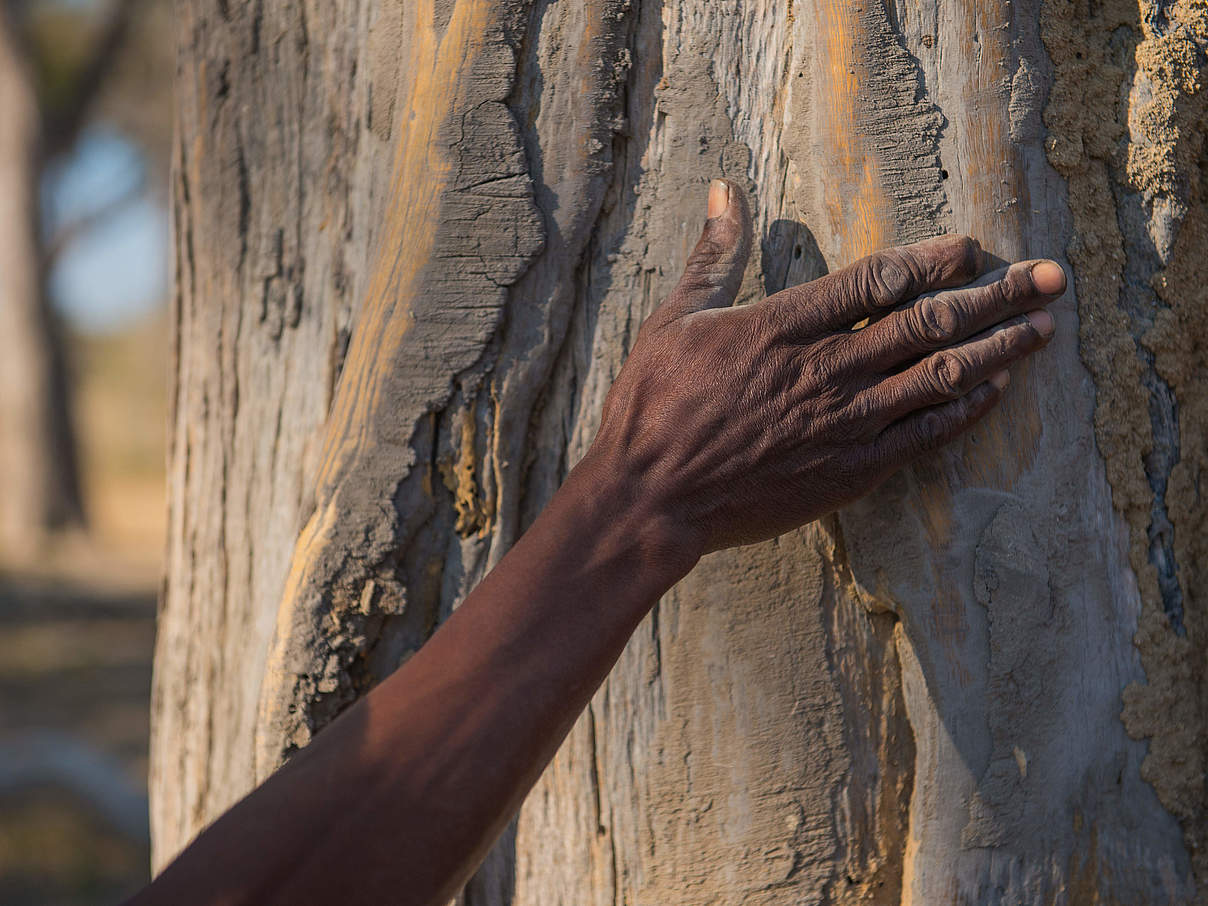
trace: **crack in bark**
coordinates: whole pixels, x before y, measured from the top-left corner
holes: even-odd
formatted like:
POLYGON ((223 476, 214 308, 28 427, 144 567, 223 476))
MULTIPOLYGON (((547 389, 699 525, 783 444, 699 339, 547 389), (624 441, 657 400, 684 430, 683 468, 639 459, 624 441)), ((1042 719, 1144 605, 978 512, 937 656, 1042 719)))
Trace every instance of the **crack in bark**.
POLYGON ((505 298, 501 288, 515 282, 542 245, 527 181, 499 205, 458 184, 458 175, 468 170, 507 177, 519 174, 516 124, 501 101, 510 92, 515 69, 505 25, 528 4, 522 0, 498 7, 462 0, 439 42, 430 31, 418 50, 433 70, 417 76, 407 114, 427 105, 422 121, 400 131, 390 209, 367 299, 360 311, 327 426, 315 510, 296 547, 296 560, 283 598, 261 695, 261 727, 257 745, 258 771, 272 770, 283 753, 300 746, 432 632, 440 595, 431 566, 446 533, 434 531, 432 544, 414 545, 420 529, 437 514, 452 512, 450 501, 437 501, 413 466, 437 440, 426 414, 447 410, 459 380, 475 370, 488 352, 505 298), (436 173, 417 172, 435 146, 448 166, 436 173), (454 269, 458 279, 449 279, 443 262, 450 257, 481 262, 478 267, 454 269), (477 143, 468 144, 457 134, 466 118, 477 120, 477 143), (398 449, 398 457, 379 455, 382 448, 398 449), (385 632, 396 615, 404 621, 385 632))

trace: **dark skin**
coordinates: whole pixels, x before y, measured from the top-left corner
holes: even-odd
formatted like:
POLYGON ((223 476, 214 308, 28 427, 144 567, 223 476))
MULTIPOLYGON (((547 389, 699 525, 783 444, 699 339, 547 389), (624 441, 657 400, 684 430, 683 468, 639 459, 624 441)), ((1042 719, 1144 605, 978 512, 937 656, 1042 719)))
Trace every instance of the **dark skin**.
POLYGON ((741 189, 717 180, 710 190, 708 222, 678 286, 643 326, 627 362, 608 395, 596 440, 532 527, 417 654, 200 836, 130 905, 395 903, 444 904, 466 880, 504 828, 650 607, 708 552, 773 537, 852 502, 909 462, 954 440, 994 407, 1007 384, 1007 368, 1047 344, 1055 324, 1044 308, 1065 290, 1064 273, 1053 261, 1023 262, 982 276, 984 254, 972 239, 954 235, 881 252, 845 269, 748 306, 732 307, 751 246, 750 213, 741 189))

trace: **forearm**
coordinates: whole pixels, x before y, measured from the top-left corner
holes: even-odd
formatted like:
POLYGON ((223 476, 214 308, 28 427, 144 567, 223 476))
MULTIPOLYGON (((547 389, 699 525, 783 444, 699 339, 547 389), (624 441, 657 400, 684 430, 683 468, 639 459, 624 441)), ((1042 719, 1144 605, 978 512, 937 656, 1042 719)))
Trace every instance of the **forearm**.
POLYGON ((319 736, 284 769, 215 824, 135 902, 139 904, 344 902, 355 884, 360 902, 436 903, 470 873, 516 809, 652 604, 695 563, 696 555, 639 496, 642 483, 595 459, 578 468, 534 525, 419 653, 319 736))

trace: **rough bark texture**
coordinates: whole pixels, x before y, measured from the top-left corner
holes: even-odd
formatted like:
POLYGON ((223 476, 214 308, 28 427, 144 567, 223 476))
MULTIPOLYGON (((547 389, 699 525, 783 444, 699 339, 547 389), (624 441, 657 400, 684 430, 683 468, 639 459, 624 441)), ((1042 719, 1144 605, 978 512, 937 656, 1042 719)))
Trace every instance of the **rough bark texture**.
POLYGON ((1208 301, 1208 94, 1205 90, 1208 8, 1203 2, 1075 5, 1077 16, 1046 20, 1046 39, 1060 78, 1045 116, 1053 132, 1048 144, 1050 161, 1068 181, 1076 234, 1068 249, 1078 277, 1081 349, 1099 389, 1095 425, 1099 449, 1104 452, 1115 503, 1130 527, 1129 561, 1138 579, 1143 609, 1136 640, 1148 681, 1125 690, 1123 718, 1130 734, 1151 740, 1142 771, 1168 809, 1181 819, 1197 877, 1208 887, 1208 696, 1207 603, 1203 570, 1208 554, 1202 476, 1208 461, 1208 396, 1204 316, 1208 301), (1112 34, 1111 41, 1088 42, 1087 34, 1112 34), (1088 118, 1092 108, 1105 111, 1097 123, 1088 118))
POLYGON ((0 10, 0 267, 0 330, 5 352, 0 358, 0 557, 20 559, 36 553, 50 530, 81 524, 83 516, 60 337, 45 297, 38 194, 43 163, 42 124, 32 75, 7 11, 0 10))
POLYGON ((1014 378, 1004 409, 956 449, 899 477, 862 504, 770 543, 709 556, 647 619, 464 899, 468 903, 1190 903, 1205 885, 1202 545, 1204 225, 1204 9, 1190 1, 1140 9, 1065 2, 765 0, 471 0, 182 3, 176 162, 177 362, 170 553, 157 652, 152 800, 157 865, 422 643, 538 511, 590 442, 604 395, 640 322, 669 290, 700 228, 707 178, 726 173, 750 186, 762 240, 739 301, 816 276, 882 245, 950 230, 971 232, 1003 259, 1069 253, 1077 290, 1056 307, 1058 341, 1014 378))

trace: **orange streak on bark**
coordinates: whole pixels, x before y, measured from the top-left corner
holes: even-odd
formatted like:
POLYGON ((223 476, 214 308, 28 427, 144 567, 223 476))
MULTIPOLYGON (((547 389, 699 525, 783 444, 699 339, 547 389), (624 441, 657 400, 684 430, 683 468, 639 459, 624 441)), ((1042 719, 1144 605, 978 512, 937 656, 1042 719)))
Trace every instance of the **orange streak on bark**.
POLYGON ((1023 253, 1023 213, 1027 198, 1020 157, 1011 140, 1008 107, 1010 96, 1009 35, 1010 7, 995 0, 962 0, 958 14, 953 17, 957 46, 966 49, 969 61, 960 70, 965 76, 961 89, 961 105, 951 114, 968 147, 968 157, 964 171, 964 205, 970 230, 998 254, 1011 260, 1023 253))
POLYGON ((856 131, 858 90, 867 70, 861 47, 857 42, 859 24, 854 6, 846 0, 821 0, 818 4, 818 23, 823 63, 817 96, 820 106, 820 121, 825 159, 822 163, 828 175, 824 183, 825 206, 838 248, 838 267, 893 242, 893 208, 881 185, 877 162, 856 131))

